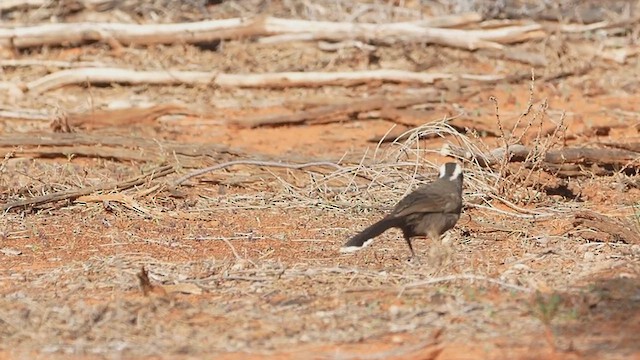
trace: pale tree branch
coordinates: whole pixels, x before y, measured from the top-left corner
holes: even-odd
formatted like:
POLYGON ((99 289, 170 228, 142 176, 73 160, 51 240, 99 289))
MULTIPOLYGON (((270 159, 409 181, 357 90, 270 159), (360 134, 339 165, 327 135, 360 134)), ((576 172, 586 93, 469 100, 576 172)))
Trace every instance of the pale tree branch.
POLYGON ((141 84, 173 84, 206 85, 225 87, 255 87, 278 88, 297 86, 305 86, 312 87, 316 86, 335 85, 350 86, 375 81, 402 83, 430 84, 439 79, 460 79, 491 82, 501 80, 503 76, 495 75, 456 74, 415 72, 387 69, 364 71, 338 72, 329 73, 319 72, 292 72, 253 74, 229 74, 214 72, 182 71, 141 71, 119 68, 79 68, 58 71, 27 83, 24 87, 29 93, 38 94, 67 85, 76 84, 116 83, 141 84))

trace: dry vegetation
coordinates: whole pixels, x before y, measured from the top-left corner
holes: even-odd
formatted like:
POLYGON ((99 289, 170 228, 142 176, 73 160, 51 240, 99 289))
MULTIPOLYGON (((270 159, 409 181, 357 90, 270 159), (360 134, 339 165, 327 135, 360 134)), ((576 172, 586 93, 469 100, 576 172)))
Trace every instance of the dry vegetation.
POLYGON ((7 28, 0 30, 0 301, 0 358, 189 357, 264 358, 384 359, 524 358, 630 358, 640 356, 640 133, 637 4, 629 1, 579 2, 577 6, 551 5, 541 1, 125 1, 40 1, 0 3, 0 14, 7 28), (470 33, 528 25, 527 37, 507 41, 482 39, 472 51, 449 39, 428 42, 404 34, 391 41, 356 36, 340 41, 333 35, 267 32, 253 23, 240 36, 216 33, 206 38, 145 45, 126 41, 104 29, 74 44, 49 38, 46 47, 3 43, 8 28, 60 22, 155 24, 255 17, 259 14, 271 18, 379 24, 404 23, 470 33), (339 255, 338 247, 419 184, 433 180, 438 164, 451 157, 465 165, 465 212, 446 242, 415 241, 422 265, 407 264, 408 250, 396 231, 384 234, 371 247, 354 255, 339 255))

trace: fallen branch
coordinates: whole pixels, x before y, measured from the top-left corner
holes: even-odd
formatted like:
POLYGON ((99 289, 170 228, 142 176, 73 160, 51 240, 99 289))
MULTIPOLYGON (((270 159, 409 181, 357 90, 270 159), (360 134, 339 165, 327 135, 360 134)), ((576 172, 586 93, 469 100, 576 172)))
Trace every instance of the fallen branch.
POLYGON ((481 48, 489 48, 500 49, 505 44, 527 40, 532 37, 540 37, 544 35, 541 25, 534 24, 486 30, 470 30, 431 28, 421 26, 419 22, 414 22, 379 24, 343 22, 309 21, 272 18, 265 18, 265 28, 270 35, 285 34, 309 34, 309 40, 324 40, 341 41, 347 39, 356 39, 376 43, 391 44, 399 41, 408 42, 413 42, 417 41, 473 50, 481 48))
POLYGON ((617 165, 626 165, 640 160, 640 153, 626 150, 594 148, 565 148, 561 150, 556 150, 548 151, 543 154, 537 154, 531 149, 522 145, 516 144, 508 146, 508 155, 505 148, 497 148, 488 153, 474 153, 459 147, 452 146, 448 144, 442 149, 443 154, 447 154, 464 158, 470 160, 476 160, 480 166, 489 167, 501 163, 507 156, 509 161, 516 162, 524 161, 529 158, 538 158, 542 156, 542 162, 549 164, 561 164, 572 163, 576 164, 617 165))
POLYGON ((541 25, 533 24, 485 30, 466 30, 425 27, 419 22, 409 22, 382 24, 345 22, 312 21, 266 17, 255 17, 251 19, 236 18, 185 23, 159 24, 86 23, 60 23, 11 28, 0 28, 0 46, 22 48, 46 45, 75 44, 90 41, 105 41, 120 44, 195 43, 240 38, 290 34, 306 34, 309 40, 324 40, 339 41, 350 39, 380 43, 414 42, 418 41, 473 50, 481 48, 502 49, 502 44, 513 43, 546 36, 541 25))
POLYGON ((0 136, 0 156, 23 157, 82 156, 115 159, 122 161, 131 161, 164 163, 169 162, 184 167, 201 167, 210 161, 228 161, 246 155, 241 151, 218 144, 188 144, 160 141, 152 139, 124 136, 105 136, 77 133, 55 133, 51 134, 16 134, 0 136))
POLYGON ((575 218, 573 222, 573 226, 583 226, 600 232, 603 237, 609 241, 622 241, 628 244, 640 244, 640 237, 638 234, 638 229, 634 229, 632 224, 627 223, 622 219, 613 219, 607 216, 590 211, 580 211, 575 214, 575 218))
POLYGON ((131 108, 111 110, 99 110, 83 113, 69 114, 67 120, 68 124, 73 128, 93 129, 105 127, 124 126, 151 124, 155 122, 157 118, 165 115, 178 113, 183 114, 189 111, 180 105, 167 104, 163 104, 145 108, 131 108))
POLYGON ((91 84, 114 83, 169 85, 173 84, 206 85, 225 87, 264 87, 279 88, 301 86, 319 86, 332 85, 351 86, 374 81, 401 83, 409 83, 430 84, 437 80, 444 79, 460 79, 490 82, 501 80, 504 76, 494 75, 428 73, 386 69, 366 71, 338 72, 331 73, 315 72, 294 72, 251 74, 227 74, 215 72, 177 71, 168 70, 162 71, 141 71, 119 68, 78 68, 55 72, 25 84, 24 88, 30 93, 38 94, 67 85, 76 84, 91 84))
MULTIPOLYGON (((159 117, 171 114, 196 114, 178 104, 161 104, 143 108, 128 108, 109 110, 92 110, 88 112, 80 113, 71 113, 67 114, 67 123, 72 127, 91 129, 113 126, 129 126, 135 124, 148 124, 152 123, 159 117)), ((27 109, 4 110, 0 108, 0 118, 33 121, 51 121, 56 117, 49 112, 27 109)))
MULTIPOLYGON (((466 13, 464 14, 454 14, 408 22, 408 24, 412 24, 417 26, 429 28, 448 28, 459 27, 478 22, 482 20, 482 16, 477 13, 466 13)), ((318 35, 311 33, 288 33, 284 34, 262 37, 258 39, 258 43, 269 44, 297 41, 311 41, 318 40, 318 35)), ((338 48, 343 48, 349 46, 356 46, 361 48, 372 47, 361 41, 346 39, 343 41, 334 39, 335 45, 332 45, 321 39, 322 44, 318 45, 325 51, 334 51, 338 48)))
POLYGON ((385 97, 381 96, 360 100, 356 100, 349 103, 334 105, 319 106, 308 110, 299 111, 292 114, 256 117, 246 119, 236 120, 237 124, 253 128, 264 126, 279 126, 297 124, 320 123, 326 123, 330 121, 339 121, 344 119, 345 115, 350 115, 386 108, 402 108, 435 100, 428 96, 421 95, 395 100, 389 100, 385 97))
POLYGON ((173 166, 166 165, 157 168, 152 171, 129 180, 101 185, 72 190, 58 192, 41 196, 39 196, 6 204, 0 206, 0 210, 4 211, 8 210, 24 208, 30 206, 37 206, 49 203, 65 200, 73 200, 81 196, 90 194, 101 191, 121 191, 136 186, 141 185, 151 180, 165 176, 174 172, 175 170, 173 166))

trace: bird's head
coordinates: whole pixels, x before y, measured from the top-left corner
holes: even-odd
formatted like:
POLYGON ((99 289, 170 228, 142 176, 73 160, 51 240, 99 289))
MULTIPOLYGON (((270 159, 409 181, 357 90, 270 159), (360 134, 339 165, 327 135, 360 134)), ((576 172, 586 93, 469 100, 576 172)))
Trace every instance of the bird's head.
POLYGON ((460 189, 462 189, 463 177, 463 172, 461 164, 451 162, 441 165, 440 170, 439 178, 442 179, 454 182, 458 185, 460 189))

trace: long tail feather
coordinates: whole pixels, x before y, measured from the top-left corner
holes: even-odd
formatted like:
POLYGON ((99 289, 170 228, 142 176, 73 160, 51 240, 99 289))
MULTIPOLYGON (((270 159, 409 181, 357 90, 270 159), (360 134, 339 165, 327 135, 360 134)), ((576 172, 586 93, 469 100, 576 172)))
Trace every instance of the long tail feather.
POLYGON ((353 237, 341 247, 340 251, 344 253, 353 252, 363 248, 370 244, 373 238, 378 236, 390 228, 399 226, 401 219, 394 217, 386 217, 375 223, 353 237))

